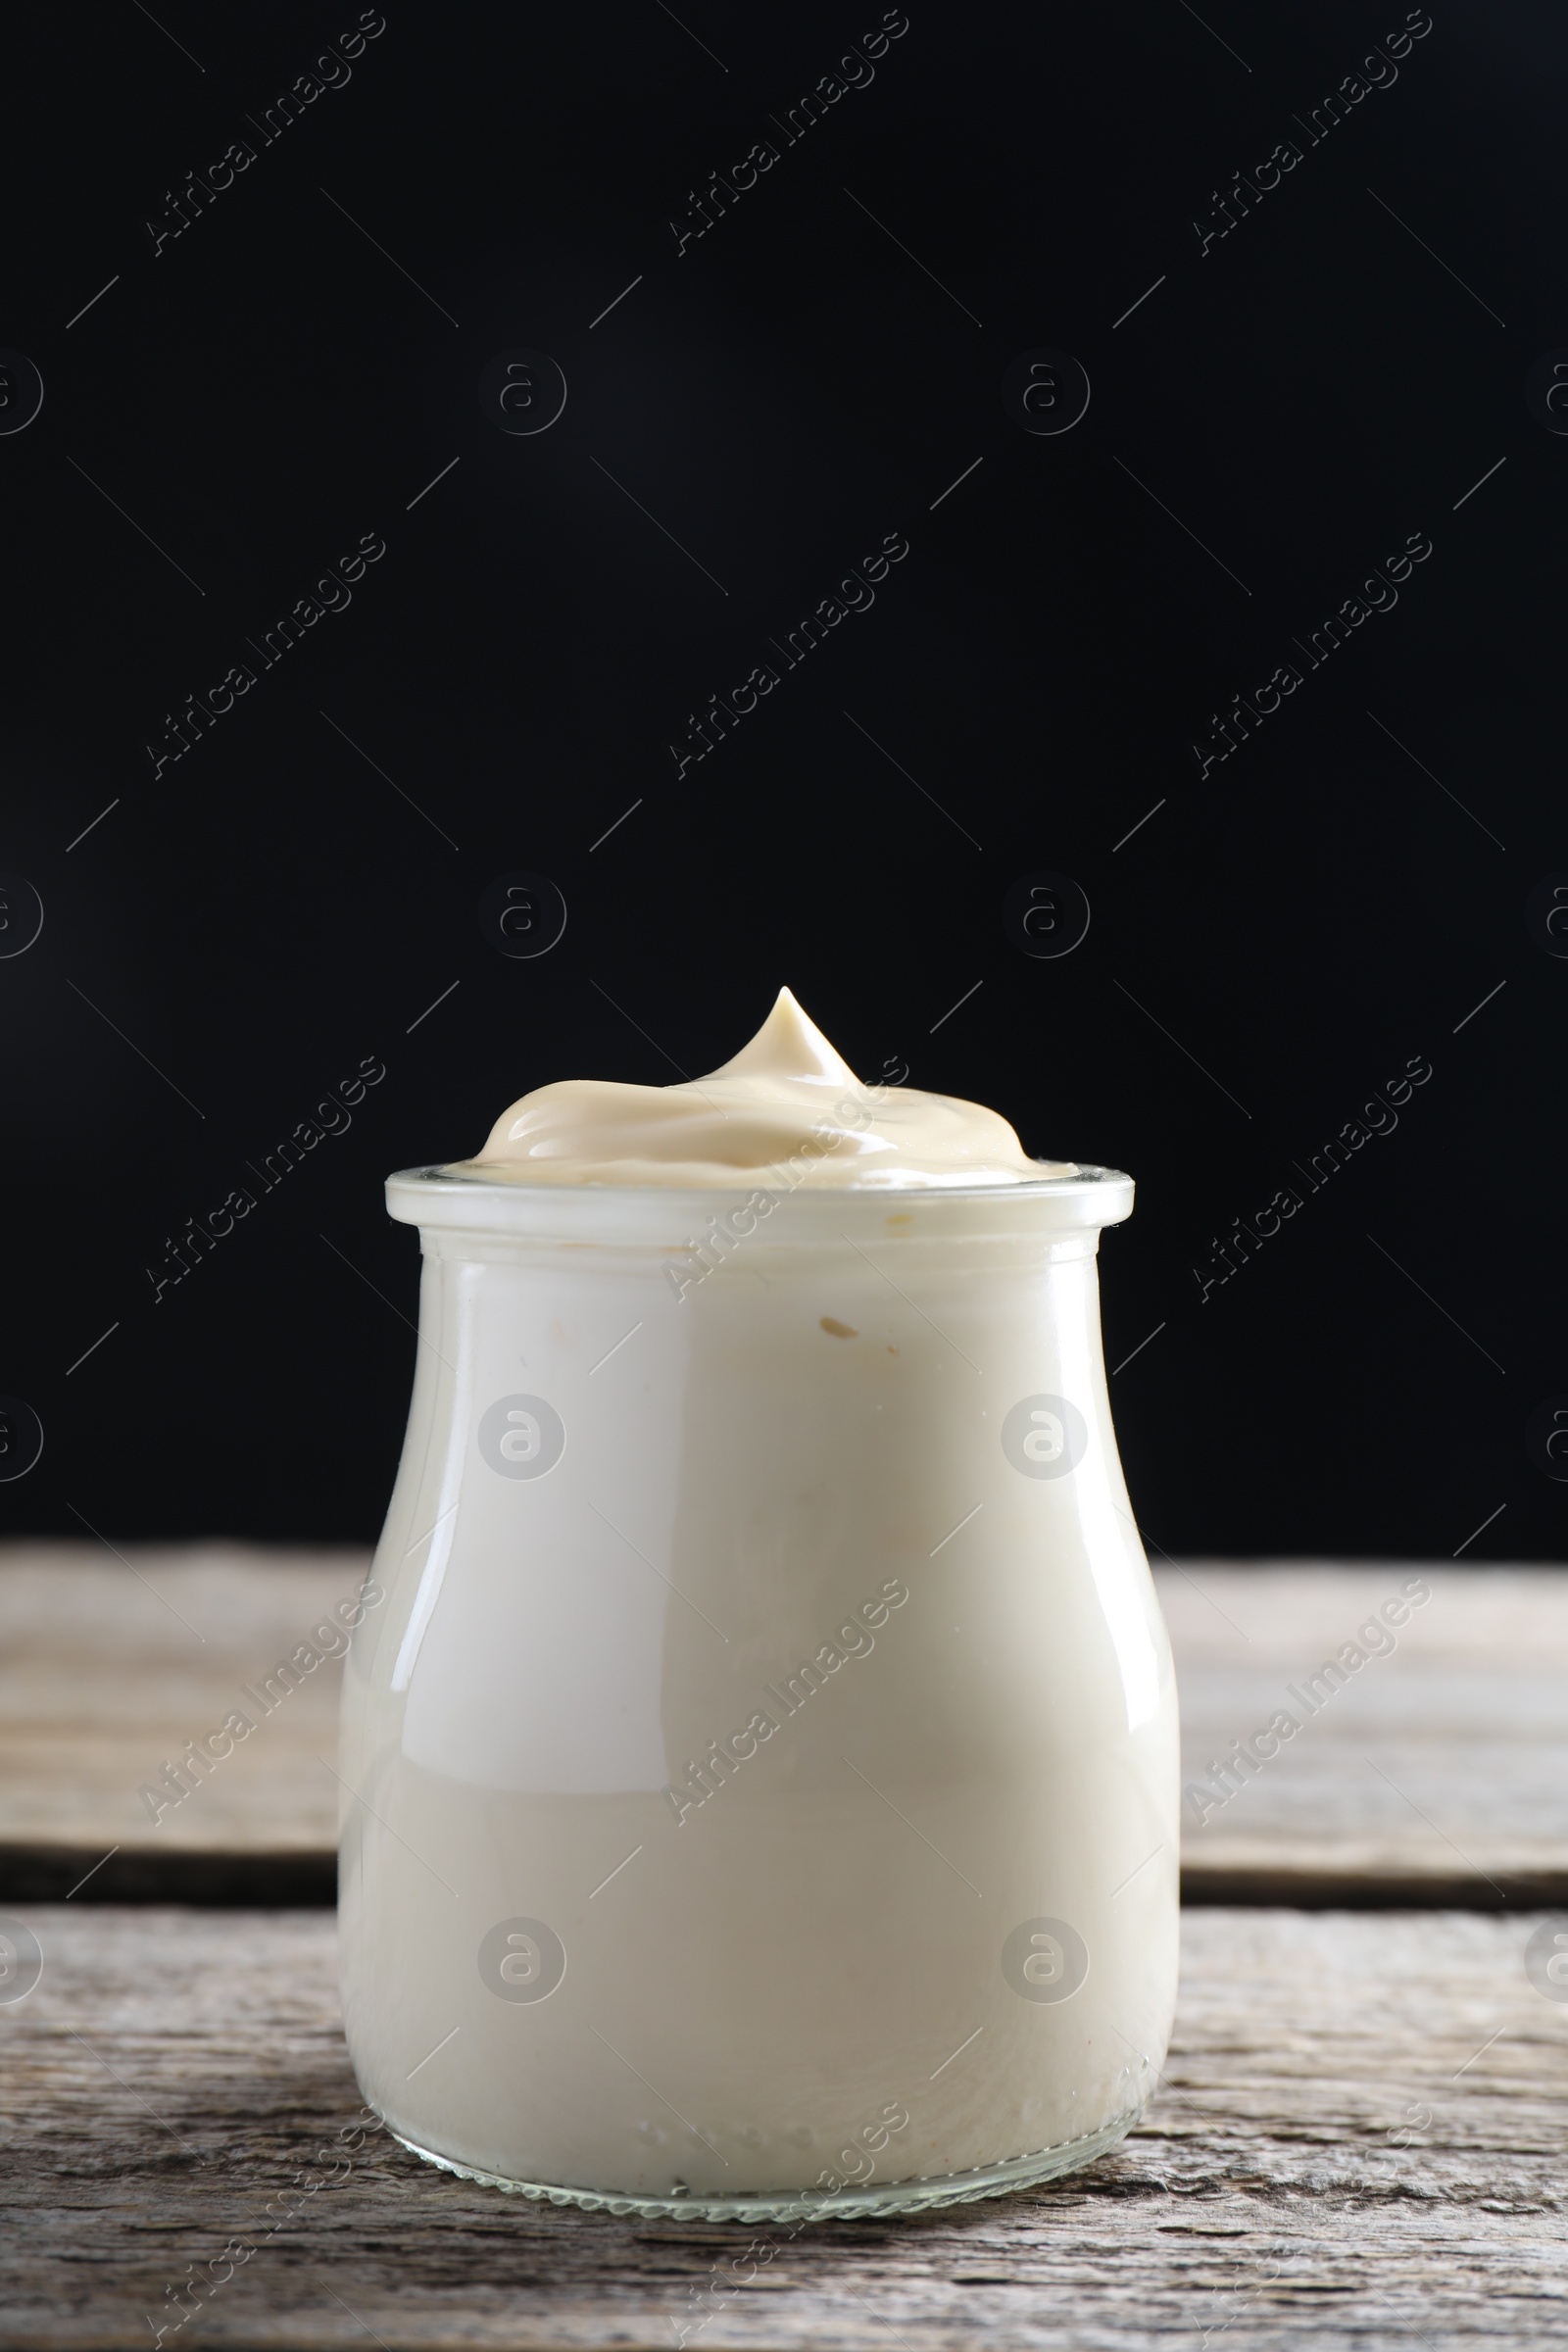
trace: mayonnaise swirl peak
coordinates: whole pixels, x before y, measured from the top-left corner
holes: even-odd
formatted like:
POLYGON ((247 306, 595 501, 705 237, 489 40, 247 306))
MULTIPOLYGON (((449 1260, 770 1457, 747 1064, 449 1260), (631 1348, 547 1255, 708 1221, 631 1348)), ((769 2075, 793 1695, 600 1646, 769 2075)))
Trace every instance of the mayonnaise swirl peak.
POLYGON ((876 1189, 998 1187, 1076 1174, 1075 1163, 1029 1159, 1011 1126, 999 1113, 963 1100, 892 1086, 864 1087, 785 987, 759 1032, 735 1057, 702 1078, 661 1088, 587 1079, 552 1083, 525 1095, 501 1114, 478 1156, 459 1167, 503 1181, 562 1185, 603 1185, 704 1189, 876 1189))

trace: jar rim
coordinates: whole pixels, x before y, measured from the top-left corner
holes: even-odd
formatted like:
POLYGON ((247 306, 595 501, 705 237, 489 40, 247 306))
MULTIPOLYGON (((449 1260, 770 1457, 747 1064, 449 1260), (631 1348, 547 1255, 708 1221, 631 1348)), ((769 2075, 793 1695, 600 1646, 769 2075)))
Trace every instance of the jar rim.
POLYGON ((387 1211, 397 1221, 437 1229, 462 1229, 552 1239, 641 1241, 680 1249, 713 1217, 722 1219, 755 1202, 759 1237, 780 1242, 873 1235, 949 1236, 1095 1229, 1125 1220, 1133 1209, 1134 1180, 1119 1169, 1080 1162, 1072 1175, 988 1186, 808 1187, 743 1185, 694 1188, 599 1184, 531 1184, 476 1174, 459 1164, 407 1168, 386 1179, 387 1211))

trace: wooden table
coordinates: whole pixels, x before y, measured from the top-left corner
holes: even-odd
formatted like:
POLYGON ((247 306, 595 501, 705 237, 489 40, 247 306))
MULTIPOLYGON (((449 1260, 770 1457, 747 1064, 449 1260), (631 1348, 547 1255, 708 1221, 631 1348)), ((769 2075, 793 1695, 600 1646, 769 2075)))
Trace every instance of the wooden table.
POLYGON ((323 1666, 206 1786, 153 1830, 135 1792, 358 1582, 358 1555, 106 1553, 18 1546, 0 1574, 0 1905, 39 1936, 46 1968, 34 1993, 0 2012, 8 2219, 0 2250, 0 2344, 22 2348, 210 2342, 229 2346, 808 2347, 1162 2347, 1568 2345, 1568 2006, 1534 1989, 1523 1957, 1544 1903, 1568 1903, 1568 1571, 1184 1566, 1160 1574, 1183 1687, 1187 1775, 1196 1785, 1415 1574, 1431 1589, 1388 1655, 1366 1658, 1271 1764, 1188 1831, 1182 2003, 1160 2096, 1121 2148, 1058 2185, 908 2221, 771 2229, 746 2258, 744 2231, 606 2220, 505 2197, 435 2174, 364 2123, 338 2024, 330 1896, 335 1690, 323 1666))

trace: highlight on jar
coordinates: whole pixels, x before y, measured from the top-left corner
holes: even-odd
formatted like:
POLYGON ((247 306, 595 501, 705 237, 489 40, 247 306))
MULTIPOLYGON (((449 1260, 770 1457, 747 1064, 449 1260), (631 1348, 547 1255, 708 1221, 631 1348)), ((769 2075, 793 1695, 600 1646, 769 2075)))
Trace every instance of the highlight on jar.
POLYGON ((421 1235, 420 1343, 403 1455, 372 1574, 387 1600, 357 1629, 344 1681, 340 1896, 345 2031, 365 2097, 416 2155, 496 2188, 619 2214, 747 2221, 902 2213, 995 2195, 1081 2167, 1130 2130, 1154 2090, 1175 2006, 1178 1881, 1176 1695, 1169 1647, 1115 1450, 1098 1319, 1098 1236, 1132 1212, 1132 1180, 1102 1165, 1030 1157, 1001 1113, 957 1099, 860 1082, 785 989, 750 1045, 709 1076, 665 1088, 582 1080, 541 1086, 505 1109, 474 1158, 392 1176, 388 1209, 421 1235))

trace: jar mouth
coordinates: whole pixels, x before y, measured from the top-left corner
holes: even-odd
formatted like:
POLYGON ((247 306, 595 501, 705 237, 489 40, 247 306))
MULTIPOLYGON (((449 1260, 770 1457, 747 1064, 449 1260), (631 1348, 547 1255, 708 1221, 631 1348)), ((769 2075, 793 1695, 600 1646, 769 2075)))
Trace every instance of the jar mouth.
POLYGON ((818 1240, 983 1235, 1096 1229, 1125 1220, 1133 1207, 1134 1180, 1118 1169, 1079 1162, 1073 1174, 1004 1185, 790 1188, 738 1184, 734 1188, 533 1184, 482 1175, 460 1165, 416 1167, 396 1172, 386 1180, 387 1206, 393 1219, 426 1228, 470 1230, 547 1239, 636 1242, 678 1250, 709 1225, 751 1207, 759 1240, 778 1243, 818 1240))

